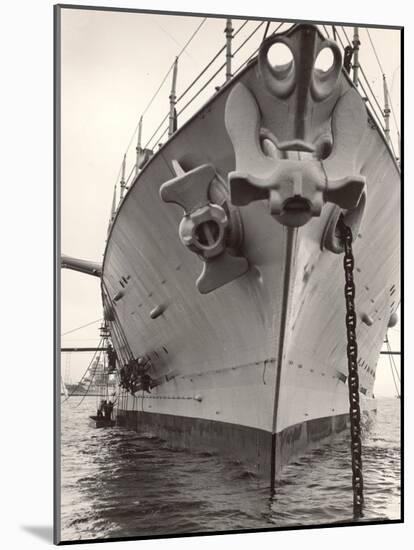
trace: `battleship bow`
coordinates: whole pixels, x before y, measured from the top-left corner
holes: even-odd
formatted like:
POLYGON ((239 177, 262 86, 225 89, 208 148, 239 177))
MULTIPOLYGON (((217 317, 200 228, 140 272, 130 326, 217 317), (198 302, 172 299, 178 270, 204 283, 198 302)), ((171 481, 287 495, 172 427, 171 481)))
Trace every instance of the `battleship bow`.
POLYGON ((225 111, 225 122, 235 153, 235 170, 228 175, 231 199, 233 205, 244 206, 256 200, 268 199, 271 213, 283 225, 298 227, 308 222, 312 217, 320 215, 323 206, 327 201, 347 210, 356 208, 363 193, 366 181, 359 171, 358 156, 366 125, 365 107, 358 93, 351 89, 344 92, 338 79, 341 65, 341 55, 336 44, 329 40, 323 40, 315 28, 308 26, 298 26, 286 35, 271 37, 262 44, 259 55, 259 74, 274 109, 288 109, 289 114, 286 119, 270 128, 265 127, 254 93, 244 83, 236 83, 227 100, 225 111), (271 65, 267 55, 271 47, 281 42, 292 51, 292 61, 278 70, 271 65), (316 58, 325 47, 333 50, 333 64, 327 72, 315 68, 316 58), (318 129, 314 125, 314 119, 318 120, 318 129))
POLYGON ((142 163, 138 161, 142 150, 139 137, 135 180, 127 180, 123 162, 120 203, 112 214, 102 266, 64 256, 62 266, 100 277, 105 320, 118 358, 119 372, 134 378, 146 375, 148 384, 132 384, 126 378, 120 391, 118 423, 149 432, 179 447, 222 452, 247 463, 268 479, 305 448, 346 428, 349 411, 343 283, 343 248, 336 232, 341 215, 352 230, 357 298, 360 391, 363 412, 373 411, 376 406, 373 391, 375 368, 388 324, 393 318, 399 302, 399 171, 384 138, 343 66, 340 48, 311 25, 296 25, 286 32, 271 36, 262 43, 258 56, 232 77, 228 70, 226 83, 178 129, 175 105, 176 69, 170 103, 169 139, 142 163), (272 62, 271 50, 281 45, 289 50, 290 62, 272 62), (331 51, 332 65, 321 69, 319 56, 331 51))

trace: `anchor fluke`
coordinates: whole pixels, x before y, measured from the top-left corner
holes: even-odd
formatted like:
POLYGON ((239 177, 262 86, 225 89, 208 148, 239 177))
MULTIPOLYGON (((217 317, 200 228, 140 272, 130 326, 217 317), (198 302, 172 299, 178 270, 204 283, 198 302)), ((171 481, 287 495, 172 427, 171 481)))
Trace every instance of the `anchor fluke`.
POLYGON ((211 202, 209 195, 210 187, 217 175, 213 166, 209 164, 199 166, 188 172, 184 172, 178 162, 174 161, 173 166, 178 176, 163 184, 160 189, 160 196, 164 202, 177 204, 185 211, 178 230, 181 242, 190 250, 199 256, 204 263, 202 273, 195 283, 200 293, 206 294, 230 282, 247 272, 249 268, 247 260, 230 253, 227 247, 228 235, 231 228, 229 217, 223 205, 211 202))
POLYGON ((229 254, 222 254, 222 255, 212 258, 208 261, 204 262, 203 270, 196 282, 196 286, 201 294, 206 294, 232 281, 247 272, 249 268, 247 260, 243 257, 236 257, 229 254))
POLYGON ((213 165, 202 165, 190 171, 182 174, 162 185, 160 191, 160 196, 164 202, 172 202, 182 207, 187 215, 188 214, 209 203, 208 190, 215 175, 215 171, 213 165))
POLYGON ((361 176, 355 176, 353 177, 347 177, 334 181, 330 182, 330 185, 324 194, 325 200, 328 202, 334 203, 344 209, 354 209, 359 203, 365 188, 365 177, 361 176))

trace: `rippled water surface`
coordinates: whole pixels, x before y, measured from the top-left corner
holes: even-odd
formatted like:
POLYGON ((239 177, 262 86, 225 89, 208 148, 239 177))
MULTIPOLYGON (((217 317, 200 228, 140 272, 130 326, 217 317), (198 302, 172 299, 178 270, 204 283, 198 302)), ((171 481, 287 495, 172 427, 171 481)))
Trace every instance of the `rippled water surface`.
MULTIPOLYGON (((94 414, 95 398, 89 396, 78 406, 80 398, 72 397, 62 405, 62 465, 61 506, 62 540, 153 535, 305 525, 352 520, 352 500, 349 440, 343 436, 309 453, 285 468, 277 483, 276 496, 270 500, 268 487, 236 461, 232 462, 212 454, 168 449, 163 441, 121 428, 99 429, 88 426, 88 414, 94 414)), ((379 399, 378 412, 369 428, 364 432, 363 451, 366 519, 400 519, 400 401, 396 399, 379 399)))

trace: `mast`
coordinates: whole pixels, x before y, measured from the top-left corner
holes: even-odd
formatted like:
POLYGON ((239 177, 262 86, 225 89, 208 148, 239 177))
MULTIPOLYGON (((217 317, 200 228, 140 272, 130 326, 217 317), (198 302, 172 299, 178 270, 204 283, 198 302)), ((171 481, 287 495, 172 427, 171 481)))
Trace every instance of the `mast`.
POLYGON ((226 21, 225 33, 226 37, 226 82, 232 78, 232 42, 233 34, 232 21, 229 17, 226 21))
POLYGON ((120 202, 123 200, 125 187, 126 187, 125 178, 126 158, 126 154, 124 154, 122 165, 121 173, 120 188, 120 202))
POLYGON ((169 126, 168 137, 171 137, 176 129, 176 124, 177 124, 175 111, 176 97, 176 84, 177 78, 178 62, 178 58, 177 56, 174 63, 173 74, 171 92, 169 97, 170 101, 169 126))
POLYGON ((139 159, 142 152, 141 144, 142 136, 142 123, 143 117, 141 116, 139 120, 138 131, 137 143, 136 150, 136 157, 135 174, 137 177, 139 170, 139 159))
POLYGON ((358 80, 359 58, 359 48, 360 44, 359 35, 359 27, 355 27, 354 29, 353 42, 352 40, 354 56, 353 57, 353 82, 356 87, 358 87, 358 80))
POLYGON ((390 131, 389 120, 391 109, 390 111, 389 101, 389 97, 385 74, 383 74, 383 82, 384 104, 384 108, 383 115, 384 113, 385 132, 385 136, 388 143, 390 143, 390 131))

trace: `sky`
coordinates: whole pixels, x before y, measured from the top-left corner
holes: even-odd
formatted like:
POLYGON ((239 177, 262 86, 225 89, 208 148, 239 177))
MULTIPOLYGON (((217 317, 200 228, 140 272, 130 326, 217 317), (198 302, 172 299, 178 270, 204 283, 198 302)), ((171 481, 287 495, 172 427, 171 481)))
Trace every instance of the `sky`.
MULTIPOLYGON (((224 44, 225 19, 196 17, 78 10, 62 10, 62 140, 61 231, 62 253, 96 261, 102 260, 115 182, 119 182, 119 171, 123 156, 127 152, 127 176, 135 160, 136 129, 139 118, 144 111, 142 145, 146 145, 168 110, 168 98, 171 82, 171 73, 167 78, 158 95, 147 110, 148 104, 179 53, 201 23, 200 29, 179 59, 177 89, 178 97, 224 44)), ((62 270, 62 346, 93 346, 99 342, 99 323, 65 334, 73 329, 102 317, 99 280, 68 270, 62 270)), ((360 61, 381 106, 383 102, 382 72, 386 73, 393 111, 397 124, 400 119, 400 64, 399 31, 387 29, 370 29, 369 34, 360 28, 360 61), (370 42, 370 37, 375 46, 379 63, 370 42)), ((66 380, 78 381, 92 357, 86 353, 62 356, 62 372, 66 380)), ((378 367, 375 391, 377 395, 396 395, 388 359, 382 356, 378 367)), ((214 87, 224 83, 224 68, 179 118, 180 125, 214 93, 214 87)), ((265 24, 241 49, 233 61, 233 73, 256 50, 263 36, 265 24)), ((224 51, 195 88, 177 106, 178 112, 225 61, 224 51)), ((250 20, 233 40, 233 50, 237 49, 261 22, 250 20)), ((388 333, 392 348, 399 349, 400 329, 399 325, 388 333)), ((395 121, 391 115, 391 136, 397 152, 398 146, 395 121)), ((235 33, 245 21, 233 19, 235 33)), ((157 146, 157 135, 148 145, 157 146)), ((270 27, 271 33, 279 23, 273 22, 270 27)), ((348 35, 352 37, 352 28, 346 28, 348 35)), ((281 30, 289 28, 287 22, 281 30)), ((395 359, 399 370, 399 358, 395 359)))

